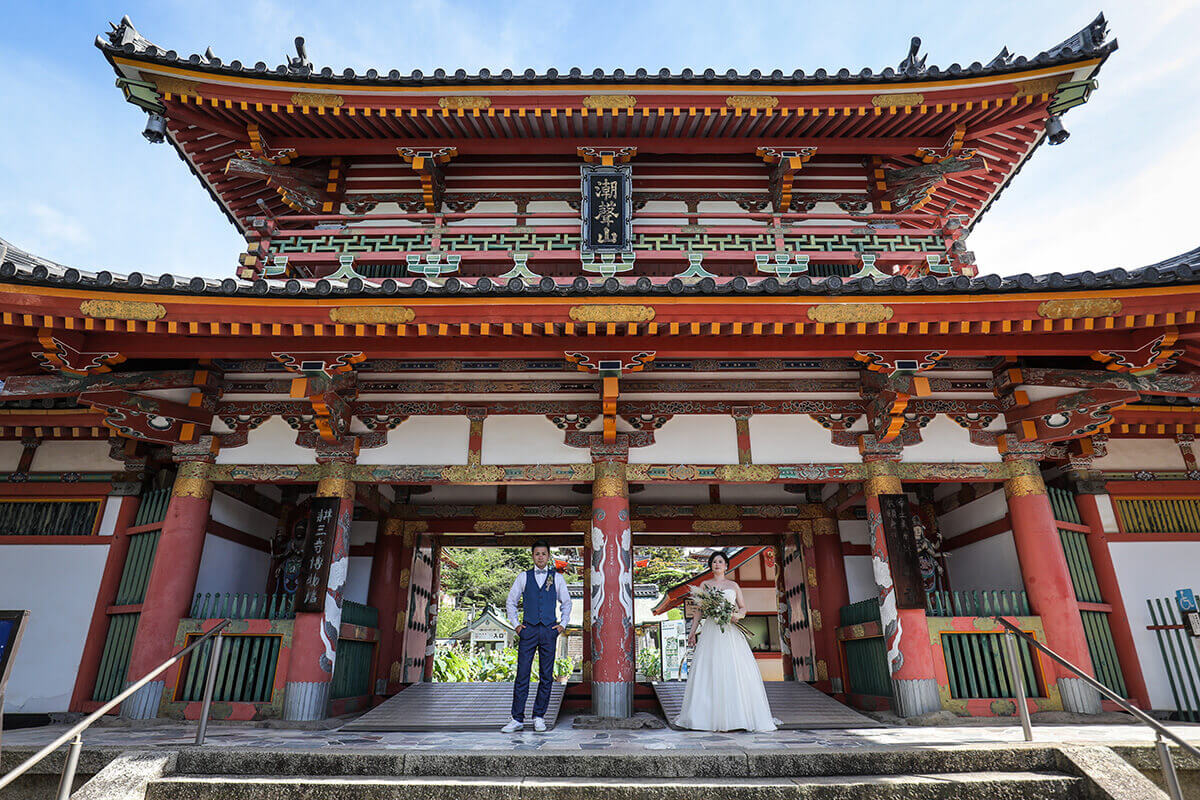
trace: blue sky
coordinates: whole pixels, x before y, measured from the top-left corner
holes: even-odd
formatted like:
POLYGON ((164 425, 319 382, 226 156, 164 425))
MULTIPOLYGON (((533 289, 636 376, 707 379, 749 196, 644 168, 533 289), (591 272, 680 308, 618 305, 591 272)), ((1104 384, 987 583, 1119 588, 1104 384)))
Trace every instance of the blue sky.
POLYGON ((1121 46, 1100 74, 1100 91, 1064 119, 1073 137, 1061 147, 1041 147, 968 240, 982 271, 1004 274, 1140 266, 1200 245, 1192 199, 1195 194, 1191 163, 1200 147, 1196 100, 1200 95, 1200 2, 1111 3, 1047 2, 812 3, 806 2, 424 2, 154 2, 34 4, 1 0, 0 59, 6 77, 0 86, 0 236, 41 255, 80 268, 225 277, 232 274, 244 242, 168 145, 150 145, 140 137, 145 115, 122 101, 111 70, 91 41, 126 13, 146 39, 182 53, 203 52, 209 45, 221 59, 282 64, 296 34, 305 35, 314 65, 401 70, 468 69, 625 68, 802 69, 893 66, 905 56, 910 35, 921 35, 930 64, 986 62, 1004 45, 1019 54, 1033 55, 1074 33, 1103 9, 1121 46))

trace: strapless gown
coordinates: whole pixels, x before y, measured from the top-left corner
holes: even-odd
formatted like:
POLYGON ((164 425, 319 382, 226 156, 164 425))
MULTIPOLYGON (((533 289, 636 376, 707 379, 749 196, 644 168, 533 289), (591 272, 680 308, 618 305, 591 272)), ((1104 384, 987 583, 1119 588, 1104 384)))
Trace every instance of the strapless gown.
MULTIPOLYGON (((690 665, 681 713, 675 721, 678 726, 695 730, 720 731, 740 730, 755 731, 773 731, 777 728, 770 710, 761 674, 745 636, 734 624, 727 625, 724 631, 713 621, 703 620, 690 665)), ((731 602, 736 602, 736 592, 729 588, 721 590, 731 602)))

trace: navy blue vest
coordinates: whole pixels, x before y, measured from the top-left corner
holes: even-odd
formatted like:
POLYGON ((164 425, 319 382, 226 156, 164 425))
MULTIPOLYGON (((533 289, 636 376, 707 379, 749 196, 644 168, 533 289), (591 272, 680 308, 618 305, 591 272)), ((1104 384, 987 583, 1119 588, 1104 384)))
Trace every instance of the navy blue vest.
POLYGON ((534 574, 534 569, 529 569, 526 574, 526 579, 523 597, 523 624, 536 624, 540 623, 550 627, 558 624, 556 608, 558 604, 557 593, 555 589, 556 573, 548 569, 544 586, 539 586, 534 574))

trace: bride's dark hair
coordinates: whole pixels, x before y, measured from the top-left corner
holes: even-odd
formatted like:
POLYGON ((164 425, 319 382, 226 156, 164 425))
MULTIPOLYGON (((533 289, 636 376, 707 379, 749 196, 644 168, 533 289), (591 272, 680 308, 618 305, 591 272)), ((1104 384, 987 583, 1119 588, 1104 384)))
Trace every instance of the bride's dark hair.
POLYGON ((725 561, 726 567, 728 567, 729 559, 724 550, 718 550, 709 555, 708 561, 708 567, 711 572, 713 566, 714 560, 719 557, 725 561))

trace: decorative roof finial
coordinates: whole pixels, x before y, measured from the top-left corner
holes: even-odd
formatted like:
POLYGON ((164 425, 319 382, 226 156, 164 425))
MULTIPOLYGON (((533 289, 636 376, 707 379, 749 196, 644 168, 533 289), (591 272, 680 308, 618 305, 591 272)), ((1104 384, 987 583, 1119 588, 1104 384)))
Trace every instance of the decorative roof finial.
POLYGON ((300 73, 304 74, 312 71, 312 65, 307 56, 305 45, 305 40, 301 35, 295 38, 296 57, 289 57, 288 67, 290 72, 300 73))
POLYGON ((1013 59, 1013 55, 1006 46, 986 65, 986 69, 993 69, 1007 67, 1013 59))
POLYGON ((1056 56, 1068 49, 1078 52, 1087 52, 1104 45, 1108 30, 1107 21, 1101 12, 1091 23, 1071 37, 1046 51, 1051 56, 1056 56))
POLYGON ((127 45, 132 45, 135 52, 143 52, 154 45, 139 34, 128 15, 124 15, 119 24, 109 23, 111 29, 108 33, 109 42, 113 47, 123 48, 127 45))
POLYGON ((914 36, 911 40, 908 55, 898 66, 898 71, 907 75, 919 75, 925 72, 925 63, 927 56, 922 56, 918 59, 917 57, 921 46, 921 41, 920 37, 914 36))

